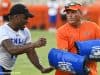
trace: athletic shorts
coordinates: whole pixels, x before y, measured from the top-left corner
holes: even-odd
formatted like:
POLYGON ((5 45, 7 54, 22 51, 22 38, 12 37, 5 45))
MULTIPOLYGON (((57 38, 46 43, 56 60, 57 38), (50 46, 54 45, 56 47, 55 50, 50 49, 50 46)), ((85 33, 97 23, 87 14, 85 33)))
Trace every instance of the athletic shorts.
POLYGON ((7 70, 1 66, 0 67, 0 75, 11 75, 11 70, 7 70))
POLYGON ((56 23, 56 21, 57 15, 53 15, 55 16, 49 16, 49 21, 52 23, 56 23))

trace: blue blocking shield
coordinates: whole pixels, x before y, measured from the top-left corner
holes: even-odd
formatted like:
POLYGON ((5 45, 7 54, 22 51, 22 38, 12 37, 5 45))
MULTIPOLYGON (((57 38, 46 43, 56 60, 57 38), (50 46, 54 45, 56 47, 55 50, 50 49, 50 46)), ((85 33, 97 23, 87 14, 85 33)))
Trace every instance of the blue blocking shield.
POLYGON ((85 56, 90 60, 96 60, 94 61, 100 62, 100 40, 90 40, 86 41, 80 41, 76 42, 76 45, 78 52, 79 55, 85 56))
POLYGON ((55 67, 57 69, 64 71, 70 72, 74 74, 81 75, 88 75, 86 74, 87 72, 85 65, 86 61, 86 60, 85 56, 82 56, 75 54, 65 51, 58 49, 52 48, 49 53, 48 55, 48 59, 51 66, 55 67))

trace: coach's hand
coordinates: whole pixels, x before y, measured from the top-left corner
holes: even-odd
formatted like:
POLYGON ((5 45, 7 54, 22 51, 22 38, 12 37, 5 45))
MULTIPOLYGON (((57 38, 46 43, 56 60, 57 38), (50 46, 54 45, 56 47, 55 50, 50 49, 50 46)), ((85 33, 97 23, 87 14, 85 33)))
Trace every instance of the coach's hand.
POLYGON ((54 70, 54 68, 52 67, 48 67, 50 68, 43 68, 41 72, 44 73, 48 73, 54 70))
POLYGON ((36 42, 33 43, 33 47, 36 48, 40 47, 45 46, 47 42, 46 39, 47 38, 41 38, 43 37, 39 38, 36 42))

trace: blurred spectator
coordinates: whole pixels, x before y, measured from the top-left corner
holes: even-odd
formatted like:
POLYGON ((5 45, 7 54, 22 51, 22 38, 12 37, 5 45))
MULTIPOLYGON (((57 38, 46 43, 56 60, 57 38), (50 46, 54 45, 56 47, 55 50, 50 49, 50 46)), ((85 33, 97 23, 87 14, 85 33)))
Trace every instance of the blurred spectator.
POLYGON ((51 26, 50 27, 52 28, 56 27, 57 14, 58 8, 58 2, 55 0, 49 0, 47 4, 48 5, 48 9, 49 21, 51 26))
POLYGON ((62 21, 63 24, 65 24, 67 19, 66 17, 66 13, 64 12, 64 8, 61 8, 60 11, 60 17, 62 21))

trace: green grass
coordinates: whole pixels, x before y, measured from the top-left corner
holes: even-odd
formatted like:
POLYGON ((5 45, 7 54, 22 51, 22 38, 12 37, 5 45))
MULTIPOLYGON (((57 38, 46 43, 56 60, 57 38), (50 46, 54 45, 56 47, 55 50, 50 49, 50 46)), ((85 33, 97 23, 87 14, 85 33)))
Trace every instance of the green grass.
MULTIPOLYGON (((56 47, 55 33, 54 32, 40 31, 36 30, 38 31, 32 31, 31 29, 32 39, 34 41, 38 39, 38 38, 42 36, 46 37, 48 42, 46 46, 38 49, 36 49, 38 55, 42 64, 46 67, 50 66, 49 65, 48 63, 48 59, 47 56, 48 58, 48 53, 50 49, 51 48, 56 47)), ((28 57, 24 54, 22 55, 20 55, 17 60, 16 64, 12 73, 12 75, 54 75, 54 71, 50 73, 46 74, 41 74, 41 72, 34 67, 27 58, 28 57)), ((98 62, 98 70, 99 74, 97 75, 100 75, 100 65, 98 62)))

